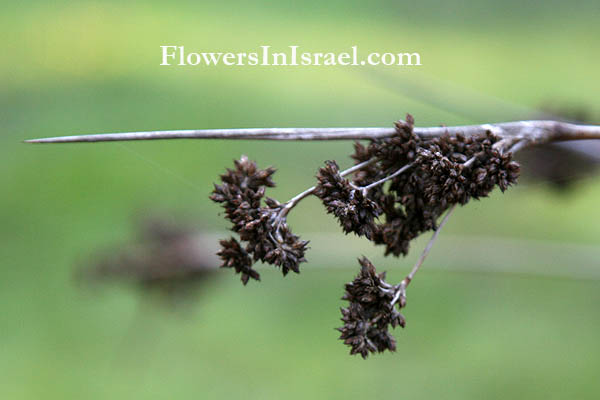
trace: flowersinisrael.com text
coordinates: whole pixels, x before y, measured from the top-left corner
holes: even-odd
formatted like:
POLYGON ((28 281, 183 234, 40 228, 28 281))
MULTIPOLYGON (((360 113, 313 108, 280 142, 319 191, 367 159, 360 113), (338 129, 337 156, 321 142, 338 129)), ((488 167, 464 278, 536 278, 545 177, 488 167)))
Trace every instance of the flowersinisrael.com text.
POLYGON ((376 66, 380 65, 387 66, 422 66, 420 53, 414 52, 386 52, 380 53, 376 52, 366 53, 362 58, 358 46, 352 46, 348 52, 308 52, 300 51, 299 46, 288 46, 285 51, 272 51, 271 46, 261 45, 257 51, 245 52, 187 52, 183 46, 167 45, 161 47, 161 66, 216 66, 220 65, 229 66, 376 66))

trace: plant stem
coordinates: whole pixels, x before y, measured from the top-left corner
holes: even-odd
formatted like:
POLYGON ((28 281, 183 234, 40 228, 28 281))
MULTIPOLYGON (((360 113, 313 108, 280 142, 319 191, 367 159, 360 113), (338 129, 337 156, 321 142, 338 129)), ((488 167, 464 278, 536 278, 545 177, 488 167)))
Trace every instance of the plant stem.
POLYGON ((417 271, 419 270, 425 259, 431 250, 440 232, 443 227, 447 222, 450 216, 456 207, 456 203, 451 206, 432 236, 418 260, 411 271, 402 282, 406 288, 409 285, 417 271))
MULTIPOLYGON (((270 128, 186 130, 118 133, 70 136, 27 140, 26 143, 62 143, 118 141, 173 139, 226 139, 249 140, 282 140, 286 141, 319 140, 364 140, 390 137, 396 134, 395 128, 359 127, 349 128, 270 128)), ((600 139, 600 126, 588 125, 582 125, 553 121, 519 121, 505 123, 442 127, 414 127, 414 133, 422 137, 437 137, 447 134, 454 135, 459 133, 468 136, 484 134, 488 131, 505 138, 521 138, 534 143, 544 143, 558 141, 600 139)))

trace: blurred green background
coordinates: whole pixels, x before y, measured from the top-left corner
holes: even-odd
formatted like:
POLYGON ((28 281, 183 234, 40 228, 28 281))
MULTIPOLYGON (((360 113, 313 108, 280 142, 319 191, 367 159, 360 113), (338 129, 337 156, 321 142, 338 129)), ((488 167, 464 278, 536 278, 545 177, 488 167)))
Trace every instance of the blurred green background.
POLYGON ((382 258, 380 249, 343 235, 315 199, 306 200, 290 217, 290 226, 306 240, 315 234, 302 274, 283 278, 269 267, 260 268, 263 280, 244 287, 230 271, 221 271, 221 278, 206 286, 198 303, 174 313, 124 286, 93 291, 74 282, 73 271, 93 250, 131 238, 131 216, 148 209, 166 210, 211 232, 222 232, 229 226, 207 197, 218 174, 242 154, 279 169, 271 195, 283 201, 312 184, 316 169, 328 158, 349 166, 350 143, 293 143, 186 141, 37 146, 21 144, 22 139, 70 134, 169 129, 292 126, 387 126, 410 111, 420 126, 516 119, 515 108, 534 108, 547 101, 585 107, 598 116, 600 48, 599 3, 595 0, 576 2, 470 1, 373 2, 312 0, 301 2, 183 2, 3 2, 0 20, 3 47, 0 68, 0 350, 0 397, 5 399, 302 398, 528 398, 598 398, 600 391, 600 247, 600 183, 593 178, 580 182, 569 195, 559 195, 542 184, 527 183, 458 210, 408 293, 407 328, 396 332, 398 352, 362 359, 348 356, 336 333, 343 286, 357 271, 356 257, 364 253, 393 280, 401 280, 425 242, 418 241, 408 259, 382 258), (417 69, 376 68, 160 67, 160 45, 184 45, 190 51, 250 51, 265 43, 279 49, 293 44, 310 51, 345 51, 355 44, 363 51, 419 51, 424 65, 417 69), (437 94, 449 107, 435 103, 437 94))

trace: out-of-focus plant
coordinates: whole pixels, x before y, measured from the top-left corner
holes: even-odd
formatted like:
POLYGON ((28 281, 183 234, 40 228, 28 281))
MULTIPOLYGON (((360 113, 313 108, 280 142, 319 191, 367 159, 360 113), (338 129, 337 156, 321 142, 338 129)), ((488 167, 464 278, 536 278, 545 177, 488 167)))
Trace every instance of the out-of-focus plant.
POLYGON ((155 293, 171 305, 198 293, 199 287, 216 277, 216 259, 203 244, 207 241, 200 232, 165 217, 147 216, 138 221, 136 238, 130 242, 117 245, 94 254, 82 269, 78 271, 78 277, 90 283, 123 283, 137 287, 146 293, 155 293))
MULTIPOLYGON (((567 193, 580 180, 596 174, 600 165, 600 141, 592 140, 573 142, 551 143, 528 147, 518 154, 518 160, 522 165, 526 174, 525 178, 531 178, 535 181, 540 181, 548 183, 550 187, 561 193, 567 193)), ((547 102, 539 108, 542 114, 561 121, 579 124, 592 124, 597 122, 590 111, 580 106, 570 106, 555 102, 547 102)))

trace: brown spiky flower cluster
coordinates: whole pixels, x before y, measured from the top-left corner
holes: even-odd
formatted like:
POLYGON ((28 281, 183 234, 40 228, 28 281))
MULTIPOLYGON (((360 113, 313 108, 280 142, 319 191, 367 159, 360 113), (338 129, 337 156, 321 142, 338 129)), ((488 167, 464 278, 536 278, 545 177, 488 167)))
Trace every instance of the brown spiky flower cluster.
POLYGON ((370 241, 373 236, 374 221, 380 215, 382 211, 379 205, 360 190, 352 185, 348 180, 340 176, 339 171, 339 167, 335 161, 327 161, 325 167, 320 170, 317 177, 318 183, 315 193, 324 203, 328 212, 336 216, 340 223, 345 233, 354 232, 360 236, 366 236, 370 241))
POLYGON ((405 299, 402 285, 392 286, 385 281, 385 272, 377 274, 375 267, 367 258, 363 257, 359 261, 362 269, 353 281, 345 285, 345 293, 342 299, 349 302, 348 307, 341 309, 344 326, 338 329, 341 333, 340 339, 351 348, 350 354, 359 354, 366 359, 369 353, 382 352, 386 350, 395 351, 396 347, 396 342, 394 338, 389 332, 389 327, 394 328, 398 326, 404 327, 406 323, 405 319, 398 309, 405 306, 405 299))
POLYGON ((513 161, 511 153, 503 153, 500 138, 489 132, 482 136, 466 137, 461 135, 424 139, 413 133, 413 119, 409 114, 405 122, 396 123, 397 135, 389 138, 371 140, 367 147, 356 142, 353 157, 357 163, 371 161, 368 166, 357 172, 353 181, 346 180, 339 175, 337 165, 333 162, 327 162, 325 167, 321 168, 317 176, 319 183, 316 193, 322 200, 328 211, 337 217, 344 231, 366 236, 375 243, 386 246, 386 254, 404 255, 408 253, 410 241, 425 232, 436 228, 436 220, 453 204, 465 204, 472 198, 486 197, 494 187, 498 186, 502 191, 515 182, 519 174, 519 165, 513 161), (374 187, 368 187, 378 182, 383 182, 374 187))
POLYGON ((260 274, 251 267, 257 261, 265 262, 280 267, 284 276, 291 270, 299 274, 299 264, 305 261, 304 255, 308 242, 302 240, 291 232, 284 218, 278 218, 283 206, 274 199, 266 198, 263 205, 263 199, 265 195, 265 188, 276 186, 272 180, 275 169, 270 167, 262 170, 257 167, 255 162, 248 160, 247 156, 242 156, 240 160, 235 161, 235 169, 229 169, 221 177, 222 185, 216 185, 210 198, 214 201, 222 204, 227 218, 233 223, 232 230, 238 234, 243 246, 234 238, 221 241, 221 249, 218 254, 223 262, 221 267, 232 268, 241 275, 242 282, 246 284, 250 278, 260 281, 260 274))
MULTIPOLYGON (((317 174, 317 186, 305 191, 283 204, 264 196, 266 187, 273 187, 273 168, 262 170, 245 157, 235 162, 235 168, 221 176, 222 184, 215 186, 211 199, 223 205, 227 218, 233 222, 232 230, 239 235, 239 241, 233 238, 221 241, 222 267, 232 268, 239 273, 244 284, 251 278, 259 281, 260 277, 253 265, 257 260, 280 266, 284 276, 289 270, 299 272, 298 266, 303 261, 307 243, 290 232, 285 217, 298 201, 310 194, 319 197, 329 213, 335 216, 345 233, 354 233, 386 248, 385 255, 407 255, 411 241, 425 232, 438 229, 437 221, 447 210, 449 215, 454 206, 487 196, 495 187, 505 190, 517 180, 520 167, 512 158, 510 148, 515 143, 488 132, 480 136, 446 135, 439 137, 420 137, 413 132, 414 120, 409 114, 406 119, 395 124, 396 135, 384 138, 371 139, 366 145, 356 142, 353 156, 355 167, 341 172, 336 161, 327 161, 317 174), (343 177, 355 173, 351 180, 343 177)), ((406 305, 405 290, 423 260, 422 256, 409 275, 396 286, 385 282, 385 274, 377 274, 374 266, 365 258, 360 259, 361 270, 357 277, 347 285, 344 297, 350 304, 342 310, 341 340, 351 347, 351 354, 359 354, 365 359, 370 353, 396 350, 396 343, 389 331, 390 327, 405 326, 405 320, 398 310, 406 305)))
POLYGON ((253 261, 248 253, 234 237, 227 240, 220 240, 220 244, 221 248, 217 254, 221 259, 222 263, 221 267, 228 268, 233 268, 235 272, 241 274, 241 279, 244 285, 246 285, 249 279, 260 280, 260 276, 258 272, 252 268, 253 261))

